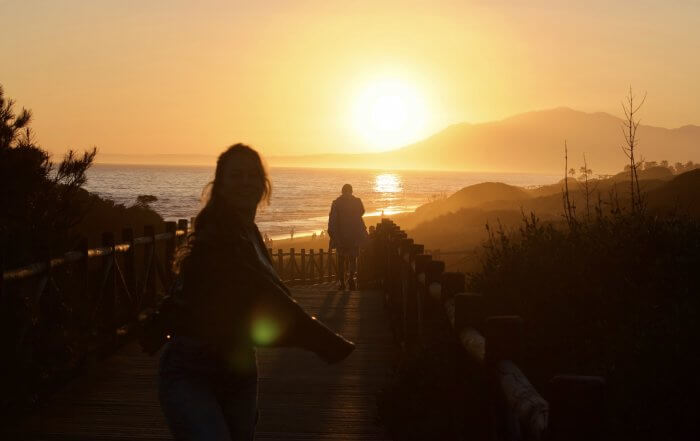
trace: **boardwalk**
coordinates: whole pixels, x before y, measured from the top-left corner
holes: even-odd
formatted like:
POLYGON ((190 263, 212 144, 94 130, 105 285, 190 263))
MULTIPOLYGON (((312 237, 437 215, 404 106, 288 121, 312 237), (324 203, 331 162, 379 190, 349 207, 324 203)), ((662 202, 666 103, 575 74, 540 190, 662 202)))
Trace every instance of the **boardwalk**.
MULTIPOLYGON (((357 343, 357 350, 346 360, 337 366, 328 366, 312 354, 292 349, 268 349, 259 351, 260 377, 260 419, 256 440, 384 440, 388 438, 377 423, 376 393, 384 385, 393 351, 387 320, 383 317, 381 292, 375 291, 337 292, 329 284, 293 288, 294 295, 306 309, 357 343)), ((170 440, 157 400, 156 383, 157 360, 141 354, 137 345, 131 344, 55 395, 38 414, 19 423, 10 433, 0 434, 0 439, 59 440, 170 440)))

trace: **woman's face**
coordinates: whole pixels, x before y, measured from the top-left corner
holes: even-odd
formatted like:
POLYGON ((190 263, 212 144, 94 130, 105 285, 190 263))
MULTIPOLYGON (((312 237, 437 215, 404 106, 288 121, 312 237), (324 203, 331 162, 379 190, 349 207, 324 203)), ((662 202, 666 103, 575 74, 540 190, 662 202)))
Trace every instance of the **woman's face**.
POLYGON ((246 154, 237 154, 228 159, 224 164, 219 188, 223 197, 230 205, 239 210, 248 211, 256 208, 263 195, 264 187, 263 177, 258 167, 257 161, 253 156, 246 154))

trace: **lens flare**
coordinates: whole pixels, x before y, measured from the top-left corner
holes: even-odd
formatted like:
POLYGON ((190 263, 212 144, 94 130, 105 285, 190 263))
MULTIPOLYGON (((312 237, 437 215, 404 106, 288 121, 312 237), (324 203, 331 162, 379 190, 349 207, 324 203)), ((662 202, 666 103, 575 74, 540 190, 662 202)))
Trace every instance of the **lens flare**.
POLYGON ((279 324, 274 320, 268 317, 262 316, 253 320, 252 325, 251 334, 254 344, 261 346, 265 346, 270 344, 276 340, 279 336, 281 331, 279 324))

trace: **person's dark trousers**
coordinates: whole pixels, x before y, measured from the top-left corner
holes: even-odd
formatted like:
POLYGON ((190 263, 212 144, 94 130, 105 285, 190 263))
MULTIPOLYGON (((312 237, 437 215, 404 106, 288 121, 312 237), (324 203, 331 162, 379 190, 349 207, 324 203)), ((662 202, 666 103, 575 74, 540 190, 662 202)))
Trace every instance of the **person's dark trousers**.
POLYGON ((347 259, 345 255, 337 251, 337 279, 343 289, 345 285, 345 281, 346 267, 347 259))

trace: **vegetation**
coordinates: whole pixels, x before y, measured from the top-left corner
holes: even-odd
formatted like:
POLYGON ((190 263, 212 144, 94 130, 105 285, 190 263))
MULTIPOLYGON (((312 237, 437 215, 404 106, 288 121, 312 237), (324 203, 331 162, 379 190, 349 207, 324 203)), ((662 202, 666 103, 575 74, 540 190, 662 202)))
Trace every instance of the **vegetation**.
POLYGON ((700 298, 697 283, 692 276, 700 257, 700 221, 678 215, 658 216, 615 210, 605 215, 599 210, 595 220, 555 226, 551 223, 542 223, 534 216, 523 219, 522 227, 514 234, 507 234, 502 229, 492 230, 486 246, 482 270, 471 274, 468 289, 484 293, 493 299, 496 310, 522 315, 529 325, 524 368, 540 388, 555 373, 578 373, 606 376, 610 385, 609 412, 615 434, 626 439, 676 439, 694 428, 698 407, 694 399, 700 388, 696 372, 700 365, 700 357, 696 349, 700 339, 700 298))
POLYGON ((75 198, 75 194, 85 182, 87 169, 92 163, 96 154, 96 148, 77 156, 71 149, 57 167, 51 160, 48 153, 36 144, 30 126, 31 112, 25 109, 15 115, 13 100, 6 99, 0 85, 0 205, 3 209, 0 213, 0 248, 14 252, 5 256, 5 265, 10 267, 19 264, 28 263, 39 256, 47 256, 52 250, 65 249, 68 245, 65 232, 76 225, 85 213, 86 207, 75 198))
MULTIPOLYGON (((31 112, 24 109, 16 114, 13 101, 6 98, 0 86, 0 218, 0 256, 5 270, 55 257, 76 248, 81 238, 87 238, 92 246, 100 245, 102 231, 120 232, 123 227, 143 228, 146 224, 162 226, 162 218, 147 206, 149 201, 128 208, 83 190, 87 171, 96 156, 95 148, 80 154, 69 151, 60 163, 55 164, 46 150, 37 144, 30 126, 31 112)), ((93 317, 87 305, 92 299, 82 297, 82 279, 76 276, 74 267, 53 273, 50 279, 43 281, 34 279, 5 285, 0 302, 0 347, 5 361, 0 368, 0 410, 22 409, 22 403, 31 405, 50 383, 66 376, 82 363, 90 336, 87 330, 93 317)), ((91 277, 90 287, 100 282, 91 277)))
POLYGON ((530 324, 522 365, 540 389, 545 391, 547 379, 558 373, 573 373, 605 376, 609 383, 609 410, 612 439, 687 439, 697 432, 696 416, 700 408, 694 400, 700 388, 697 372, 700 367, 700 355, 697 351, 700 338, 700 288, 692 275, 700 260, 700 221, 697 216, 683 215, 674 210, 660 210, 659 200, 693 191, 699 186, 698 171, 686 173, 651 193, 644 193, 640 184, 640 164, 635 161, 637 120, 635 116, 641 104, 635 105, 631 89, 625 107, 624 151, 630 161, 627 196, 622 203, 615 186, 606 205, 599 196, 592 217, 587 164, 584 169, 585 216, 577 215, 567 184, 563 193, 565 223, 541 223, 534 214, 523 218, 519 230, 509 234, 501 227, 494 231, 487 226, 489 236, 485 246, 482 269, 469 275, 468 290, 486 293, 496 311, 521 315, 530 324))

